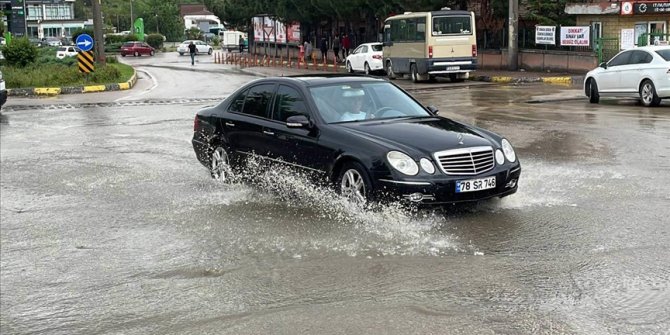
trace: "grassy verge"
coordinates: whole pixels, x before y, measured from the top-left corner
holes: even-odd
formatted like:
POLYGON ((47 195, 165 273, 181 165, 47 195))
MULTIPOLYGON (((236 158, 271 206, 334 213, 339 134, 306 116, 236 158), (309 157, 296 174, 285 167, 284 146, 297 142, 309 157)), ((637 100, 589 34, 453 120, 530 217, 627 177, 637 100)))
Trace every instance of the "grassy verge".
POLYGON ((106 66, 96 64, 94 72, 87 75, 79 72, 75 56, 61 60, 57 60, 54 56, 55 60, 49 59, 40 61, 23 68, 4 66, 2 72, 8 88, 56 87, 79 86, 107 84, 125 82, 131 78, 133 73, 133 68, 128 65, 115 62, 115 59, 110 58, 106 66))

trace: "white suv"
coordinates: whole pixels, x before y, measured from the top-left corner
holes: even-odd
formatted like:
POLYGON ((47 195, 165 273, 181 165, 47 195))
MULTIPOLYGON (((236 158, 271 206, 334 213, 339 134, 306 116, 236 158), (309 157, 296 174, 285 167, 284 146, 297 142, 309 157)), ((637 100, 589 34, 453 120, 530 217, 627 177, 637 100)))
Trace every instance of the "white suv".
POLYGON ((66 57, 69 57, 76 56, 80 50, 80 49, 74 46, 59 46, 57 50, 56 56, 58 59, 62 59, 66 57))

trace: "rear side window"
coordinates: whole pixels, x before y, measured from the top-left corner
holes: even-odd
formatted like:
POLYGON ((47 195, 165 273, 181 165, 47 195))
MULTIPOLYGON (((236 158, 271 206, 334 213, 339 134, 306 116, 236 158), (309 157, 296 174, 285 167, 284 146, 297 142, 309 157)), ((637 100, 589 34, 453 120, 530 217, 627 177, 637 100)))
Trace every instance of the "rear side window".
POLYGON ((233 100, 229 106, 228 111, 230 112, 241 113, 248 90, 246 90, 236 96, 233 100))
POLYGON ((273 111, 273 120, 284 122, 291 116, 300 115, 308 115, 308 113, 305 102, 301 94, 296 89, 283 85, 278 88, 273 111))
POLYGON ((268 117, 268 108, 273 94, 274 84, 262 84, 251 88, 246 96, 242 113, 246 114, 261 117, 268 117))
POLYGON ((613 58, 607 65, 610 66, 617 66, 629 64, 630 57, 632 53, 632 51, 627 51, 621 53, 613 58))
POLYGON ((670 61, 670 49, 665 49, 663 50, 656 50, 656 53, 660 55, 665 61, 670 61))
POLYGON ((629 64, 644 64, 649 63, 651 62, 653 58, 648 52, 644 51, 643 51, 638 50, 634 51, 629 61, 629 64))

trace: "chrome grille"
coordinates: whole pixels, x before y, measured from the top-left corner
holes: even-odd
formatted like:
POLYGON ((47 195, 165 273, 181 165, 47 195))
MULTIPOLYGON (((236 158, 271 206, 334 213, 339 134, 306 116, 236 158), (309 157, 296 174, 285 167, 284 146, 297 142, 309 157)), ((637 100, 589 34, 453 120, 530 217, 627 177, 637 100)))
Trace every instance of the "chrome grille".
POLYGON ((443 172, 450 175, 473 175, 485 172, 494 168, 494 153, 492 147, 485 146, 483 147, 474 147, 441 151, 434 154, 435 159, 443 172))

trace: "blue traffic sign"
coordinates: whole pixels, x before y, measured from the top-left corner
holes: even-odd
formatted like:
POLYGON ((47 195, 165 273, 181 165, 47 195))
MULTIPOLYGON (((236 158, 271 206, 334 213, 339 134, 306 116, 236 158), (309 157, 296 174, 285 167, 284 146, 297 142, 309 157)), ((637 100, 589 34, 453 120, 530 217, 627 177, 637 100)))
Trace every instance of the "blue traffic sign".
POLYGON ((86 34, 81 34, 77 37, 76 42, 76 46, 83 51, 89 51, 93 48, 94 42, 93 38, 90 35, 86 34))

